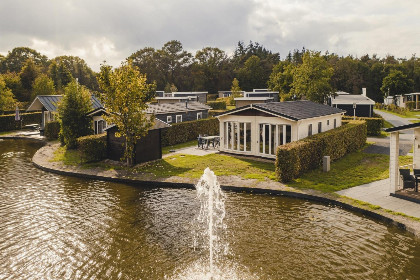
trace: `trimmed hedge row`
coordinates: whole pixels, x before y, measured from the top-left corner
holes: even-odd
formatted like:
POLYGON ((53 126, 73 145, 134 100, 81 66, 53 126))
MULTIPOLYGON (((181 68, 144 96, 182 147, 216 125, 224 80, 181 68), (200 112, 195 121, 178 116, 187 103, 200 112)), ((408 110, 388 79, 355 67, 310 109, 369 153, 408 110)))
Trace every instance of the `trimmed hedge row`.
POLYGON ((214 110, 226 110, 226 102, 224 101, 211 101, 207 102, 208 107, 209 106, 214 110))
POLYGON ((174 145, 187 142, 189 141, 196 140, 199 134, 215 135, 219 135, 219 120, 215 118, 210 118, 206 119, 203 119, 192 121, 172 124, 172 126, 164 129, 162 129, 161 135, 162 147, 174 145))
POLYGON ((315 169, 322 165, 323 156, 330 156, 331 161, 337 160, 348 153, 356 151, 365 145, 367 133, 366 121, 353 121, 349 122, 343 121, 343 125, 335 129, 308 137, 301 140, 289 143, 278 147, 275 165, 277 179, 282 182, 288 182, 298 177, 303 173, 310 170, 315 169))
POLYGON ((24 113, 20 115, 22 121, 15 121, 15 114, 4 115, 0 115, 0 131, 8 131, 21 129, 21 125, 23 126, 22 127, 26 125, 36 123, 36 124, 40 124, 42 119, 42 113, 40 112, 36 112, 34 113, 24 113))
POLYGON ((53 122, 48 122, 45 126, 44 130, 44 134, 48 141, 50 141, 58 139, 60 131, 61 126, 59 121, 51 121, 53 122))
POLYGON ((99 134, 97 135, 92 135, 80 137, 77 139, 77 143, 78 149, 81 153, 82 161, 86 162, 101 161, 107 157, 107 134, 99 134))
MULTIPOLYGON (((367 136, 379 136, 381 133, 382 129, 384 126, 384 120, 383 118, 379 116, 380 117, 375 117, 371 118, 367 117, 356 117, 356 120, 359 120, 366 121, 367 129, 367 136)), ((343 116, 342 119, 345 120, 353 120, 353 117, 343 116)))

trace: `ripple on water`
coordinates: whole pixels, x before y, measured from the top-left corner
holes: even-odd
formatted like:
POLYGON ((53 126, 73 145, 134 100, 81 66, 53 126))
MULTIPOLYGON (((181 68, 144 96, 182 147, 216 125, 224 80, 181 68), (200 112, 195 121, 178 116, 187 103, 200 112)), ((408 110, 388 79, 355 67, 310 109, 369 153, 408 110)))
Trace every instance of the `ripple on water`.
MULTIPOLYGON (((199 279, 207 273, 203 251, 194 249, 191 223, 199 209, 194 190, 134 187, 118 184, 64 177, 44 172, 35 168, 30 161, 32 155, 41 145, 27 142, 4 140, 0 145, 0 279, 165 279, 199 279)), ((222 279, 416 279, 420 273, 420 243, 410 236, 399 230, 338 208, 293 199, 261 195, 228 193, 225 204, 227 232, 225 238, 229 245, 230 254, 225 256, 219 274, 222 279)))

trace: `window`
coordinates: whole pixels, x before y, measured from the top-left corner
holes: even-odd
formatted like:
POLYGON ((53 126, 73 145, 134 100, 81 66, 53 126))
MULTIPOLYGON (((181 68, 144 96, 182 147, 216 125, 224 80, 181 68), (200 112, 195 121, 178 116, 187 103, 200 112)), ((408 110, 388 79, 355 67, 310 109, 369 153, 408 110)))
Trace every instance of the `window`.
POLYGON ((202 112, 198 112, 200 113, 197 113, 197 120, 202 119, 202 112))
POLYGON ((312 134, 312 124, 309 124, 308 129, 308 136, 311 136, 312 134))
POLYGON ((322 122, 318 122, 318 133, 321 133, 322 131, 322 122))
POLYGON ((172 116, 167 116, 167 123, 172 123, 172 116))
POLYGON ((182 122, 182 115, 176 115, 176 123, 178 123, 182 122))
POLYGON ((334 119, 334 128, 336 128, 336 119, 334 119))
POLYGON ((328 119, 327 121, 327 126, 329 126, 330 125, 330 121, 328 119))

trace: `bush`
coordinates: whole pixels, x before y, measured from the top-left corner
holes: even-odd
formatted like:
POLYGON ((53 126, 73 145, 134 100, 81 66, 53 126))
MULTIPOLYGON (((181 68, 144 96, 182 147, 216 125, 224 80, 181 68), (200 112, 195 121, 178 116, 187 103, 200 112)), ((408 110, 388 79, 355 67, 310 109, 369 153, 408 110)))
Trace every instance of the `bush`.
POLYGON ((162 147, 174 145, 187 142, 189 141, 196 140, 199 134, 215 135, 219 135, 219 120, 215 118, 210 118, 206 119, 202 119, 193 121, 171 124, 173 126, 163 129, 161 135, 162 147))
POLYGON ((105 159, 107 156, 107 138, 106 134, 101 134, 97 135, 92 135, 80 137, 77 139, 77 143, 78 149, 81 153, 82 161, 87 162, 99 161, 105 159))
POLYGON ((60 122, 58 121, 53 121, 46 124, 44 130, 44 134, 47 139, 48 140, 50 141, 58 139, 60 131, 60 122))
POLYGON ((226 102, 224 101, 209 101, 211 102, 207 102, 207 105, 211 107, 214 110, 226 110, 226 102))
MULTIPOLYGON (((379 136, 381 133, 382 129, 384 126, 384 119, 380 116, 376 115, 376 116, 371 118, 365 117, 356 117, 356 120, 361 120, 366 122, 367 128, 367 136, 379 136)), ((343 116, 342 119, 345 120, 353 120, 353 117, 343 116)))
POLYGON ((42 113, 40 112, 36 112, 34 113, 24 113, 20 115, 21 117, 21 121, 15 121, 15 114, 4 115, 0 115, 0 131, 8 131, 21 129, 21 124, 23 128, 26 124, 40 124, 42 119, 42 113))
POLYGON ((208 115, 210 117, 214 117, 219 114, 226 112, 226 110, 209 110, 208 115))
MULTIPOLYGON (((412 110, 416 109, 416 102, 414 101, 407 101, 406 104, 406 108, 411 111, 412 110)), ((420 108, 420 102, 417 102, 417 108, 420 108)))
POLYGON ((405 114, 409 111, 408 108, 404 108, 394 105, 395 104, 385 105, 380 103, 376 103, 375 106, 375 108, 384 110, 392 112, 403 115, 407 115, 405 114))
POLYGON ((315 169, 322 165, 323 156, 330 156, 331 161, 337 160, 348 153, 354 152, 365 145, 367 132, 365 121, 353 121, 349 122, 343 121, 343 125, 335 129, 308 137, 301 140, 289 143, 278 147, 275 165, 277 179, 282 182, 287 182, 298 177, 303 173, 310 170, 315 169))

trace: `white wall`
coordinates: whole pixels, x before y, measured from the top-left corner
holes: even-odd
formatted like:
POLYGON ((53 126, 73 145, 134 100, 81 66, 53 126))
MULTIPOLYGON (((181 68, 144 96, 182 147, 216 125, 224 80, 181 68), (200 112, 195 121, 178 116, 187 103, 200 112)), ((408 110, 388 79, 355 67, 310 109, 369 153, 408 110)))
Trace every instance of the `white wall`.
POLYGON ((308 130, 309 124, 312 124, 312 135, 314 135, 318 133, 318 122, 322 122, 322 132, 324 132, 334 128, 334 119, 336 119, 336 127, 342 126, 341 125, 341 114, 335 114, 337 115, 332 115, 303 120, 299 121, 298 130, 298 140, 302 139, 308 136, 308 130), (328 123, 329 120, 329 125, 328 123))

